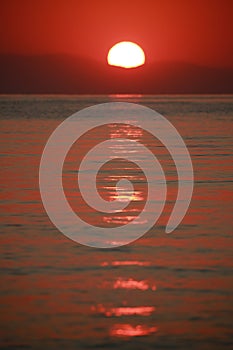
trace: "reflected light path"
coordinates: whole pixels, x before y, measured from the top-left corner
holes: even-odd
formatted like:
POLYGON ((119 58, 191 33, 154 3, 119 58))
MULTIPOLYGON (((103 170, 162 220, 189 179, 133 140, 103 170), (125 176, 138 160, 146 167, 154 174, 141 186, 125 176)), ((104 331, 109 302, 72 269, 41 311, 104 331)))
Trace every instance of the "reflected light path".
POLYGON ((101 266, 149 266, 152 264, 148 261, 139 261, 135 260, 133 261, 127 260, 129 261, 125 260, 127 261, 119 261, 107 262, 103 262, 102 261, 101 266))
POLYGON ((102 314, 103 314, 107 317, 111 317, 116 316, 114 317, 129 316, 137 315, 142 316, 149 316, 155 311, 155 307, 151 306, 147 306, 129 307, 123 307, 109 308, 103 306, 103 305, 100 305, 92 307, 92 311, 102 314))
POLYGON ((113 336, 124 336, 128 337, 143 336, 151 334, 157 332, 157 327, 149 327, 141 325, 133 326, 129 324, 121 324, 117 325, 117 323, 111 330, 110 334, 113 336))
POLYGON ((108 125, 109 129, 110 138, 124 138, 124 136, 127 136, 135 139, 136 140, 142 139, 143 135, 143 129, 134 127, 131 124, 130 126, 130 121, 128 121, 126 120, 124 125, 120 126, 116 124, 108 125))
MULTIPOLYGON (((150 287, 147 281, 144 280, 138 281, 131 278, 127 280, 120 278, 119 278, 115 281, 114 285, 114 289, 135 289, 142 290, 144 291, 149 289, 150 287)), ((151 290, 155 291, 156 290, 156 286, 154 284, 151 288, 151 290)))

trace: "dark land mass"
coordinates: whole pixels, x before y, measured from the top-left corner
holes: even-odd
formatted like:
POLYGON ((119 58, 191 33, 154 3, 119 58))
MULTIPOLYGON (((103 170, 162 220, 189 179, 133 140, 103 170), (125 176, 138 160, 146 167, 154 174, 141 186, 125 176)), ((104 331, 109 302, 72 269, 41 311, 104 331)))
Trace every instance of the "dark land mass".
POLYGON ((109 66, 106 62, 101 63, 87 58, 64 55, 44 55, 32 56, 10 55, 0 55, 0 93, 19 94, 29 93, 34 94, 106 94, 125 93, 156 94, 229 93, 233 93, 233 69, 229 68, 206 67, 183 62, 159 62, 147 63, 143 66, 132 69, 127 69, 109 66))

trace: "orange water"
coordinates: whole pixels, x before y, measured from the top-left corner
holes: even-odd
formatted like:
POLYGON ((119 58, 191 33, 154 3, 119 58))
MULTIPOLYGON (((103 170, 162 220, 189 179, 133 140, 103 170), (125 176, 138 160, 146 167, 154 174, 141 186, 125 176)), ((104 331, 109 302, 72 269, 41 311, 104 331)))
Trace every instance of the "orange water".
MULTIPOLYGON (((1 245, 0 330, 1 346, 7 348, 88 349, 102 348, 111 349, 221 349, 230 348, 232 319, 232 169, 232 143, 233 98, 228 96, 35 96, 1 96, 1 140, 1 245), (177 190, 176 170, 168 164, 169 156, 164 163, 168 178, 168 203, 157 225, 138 241, 123 247, 107 250, 84 247, 70 240, 60 233, 49 220, 41 202, 38 185, 38 168, 43 148, 50 134, 59 123, 71 114, 82 108, 96 103, 122 100, 139 103, 153 108, 168 118, 179 131, 187 145, 193 161, 195 180, 193 198, 187 215, 173 234, 167 236, 164 231, 177 190)), ((76 190, 67 184, 67 195, 71 202, 76 190)), ((72 169, 75 159, 71 157, 67 170, 72 169)), ((83 226, 83 234, 88 234, 83 226)))

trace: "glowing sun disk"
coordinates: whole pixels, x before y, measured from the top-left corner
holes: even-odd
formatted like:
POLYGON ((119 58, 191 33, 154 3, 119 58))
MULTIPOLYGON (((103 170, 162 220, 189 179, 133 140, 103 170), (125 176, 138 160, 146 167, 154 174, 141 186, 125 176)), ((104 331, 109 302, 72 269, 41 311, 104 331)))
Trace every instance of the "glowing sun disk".
POLYGON ((144 64, 145 62, 145 55, 141 47, 136 44, 132 42, 124 41, 125 42, 120 42, 116 44, 109 50, 107 58, 108 64, 113 66, 117 66, 125 68, 132 68, 140 66, 144 64))

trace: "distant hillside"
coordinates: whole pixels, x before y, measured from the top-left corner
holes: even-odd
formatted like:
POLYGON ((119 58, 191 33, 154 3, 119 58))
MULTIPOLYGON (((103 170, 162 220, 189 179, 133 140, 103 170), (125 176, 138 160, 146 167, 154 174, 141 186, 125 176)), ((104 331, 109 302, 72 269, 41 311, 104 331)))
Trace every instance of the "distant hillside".
POLYGON ((19 55, 0 55, 0 93, 59 93, 96 94, 123 93, 145 93, 149 94, 166 93, 233 93, 233 69, 213 68, 204 67, 182 62, 161 62, 146 64, 144 66, 128 70, 121 68, 108 66, 106 62, 100 63, 90 59, 65 55, 17 56, 19 55))

